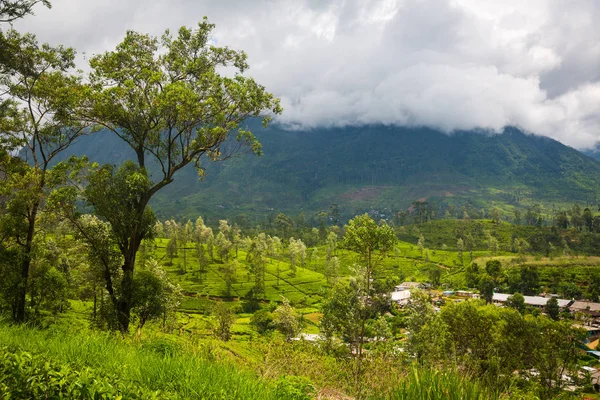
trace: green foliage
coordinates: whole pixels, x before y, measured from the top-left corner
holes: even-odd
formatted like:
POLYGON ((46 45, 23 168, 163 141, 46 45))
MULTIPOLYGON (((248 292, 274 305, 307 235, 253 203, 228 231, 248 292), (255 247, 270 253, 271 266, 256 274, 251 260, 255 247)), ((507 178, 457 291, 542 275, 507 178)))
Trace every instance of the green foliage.
POLYGON ((147 390, 129 382, 124 382, 118 375, 110 376, 104 375, 88 367, 80 368, 48 362, 45 357, 22 351, 13 351, 6 347, 0 347, 0 397, 9 399, 31 399, 35 398, 56 399, 118 399, 122 398, 135 399, 160 399, 168 398, 158 391, 147 390))
POLYGON ((514 293, 513 295, 509 296, 505 304, 506 307, 512 308, 518 311, 522 314, 526 313, 525 312, 525 301, 523 295, 519 293, 514 293))
POLYGON ((273 324, 279 332, 283 334, 287 340, 290 340, 298 335, 302 329, 300 317, 290 304, 286 298, 282 298, 282 304, 275 309, 272 314, 273 316, 273 324))
POLYGON ((50 8, 51 6, 49 0, 3 0, 0 4, 0 22, 3 23, 11 22, 16 20, 22 18, 27 15, 33 14, 33 7, 38 4, 42 4, 46 7, 50 8))
POLYGON ((391 250, 396 242, 396 237, 392 229, 385 223, 379 225, 367 214, 365 214, 351 219, 345 229, 345 234, 343 240, 343 244, 345 248, 352 250, 363 256, 367 268, 372 268, 371 260, 376 250, 384 253, 391 250))
POLYGON ((457 371, 440 371, 421 368, 414 366, 410 369, 409 374, 394 388, 389 398, 397 400, 486 400, 497 399, 498 397, 493 395, 482 385, 476 381, 467 378, 462 374, 457 371))
POLYGON ((433 365, 444 363, 457 366, 483 380, 492 390, 505 391, 516 381, 522 384, 536 383, 532 390, 541 398, 551 398, 561 392, 565 383, 562 378, 563 374, 576 377, 578 373, 577 364, 580 353, 579 347, 586 333, 572 327, 569 322, 553 320, 543 316, 523 315, 514 309, 485 305, 476 301, 468 301, 460 303, 450 303, 443 307, 439 314, 418 312, 414 313, 417 326, 411 322, 407 327, 410 331, 408 350, 422 363, 433 365), (430 316, 423 321, 418 320, 418 314, 430 316), (519 371, 523 379, 513 377, 514 371, 519 371))
MULTIPOLYGON (((381 211, 392 221, 394 212, 407 210, 414 200, 425 197, 429 203, 445 206, 454 206, 461 212, 452 212, 451 222, 462 222, 462 206, 467 205, 477 210, 498 208, 505 220, 513 214, 513 209, 520 210, 520 224, 525 223, 527 207, 534 202, 546 205, 548 214, 552 205, 561 206, 575 201, 594 204, 596 188, 600 186, 600 169, 597 163, 574 150, 554 141, 514 131, 492 136, 470 133, 448 136, 441 132, 420 128, 368 126, 326 130, 289 131, 274 125, 263 131, 252 120, 249 124, 261 142, 266 157, 243 156, 228 161, 227 169, 205 163, 206 175, 202 182, 198 181, 196 171, 191 167, 182 170, 179 178, 156 196, 152 206, 162 218, 176 216, 195 219, 200 205, 204 216, 216 218, 240 216, 249 221, 251 226, 269 216, 274 219, 280 211, 293 217, 303 210, 307 220, 336 203, 341 222, 370 209, 381 211)), ((94 161, 116 163, 126 157, 120 143, 105 133, 80 142, 75 154, 85 154, 94 161)), ((429 248, 440 248, 445 241, 438 241, 438 233, 422 230, 429 248)), ((488 221, 501 231, 503 223, 488 221)), ((444 243, 453 249, 456 240, 444 243)), ((445 212, 435 209, 437 216, 442 217, 445 212)), ((477 217, 468 209, 472 219, 477 217)), ((153 170, 161 167, 148 165, 153 170)))
POLYGON ((180 304, 181 296, 181 288, 171 283, 166 274, 158 265, 156 261, 150 260, 147 264, 146 268, 137 272, 134 278, 133 285, 133 304, 132 311, 138 319, 138 333, 148 321, 162 319, 164 324, 167 318, 177 310, 180 304))
POLYGON ((312 400, 316 394, 316 391, 312 383, 308 378, 296 376, 284 376, 277 379, 275 392, 279 398, 293 400, 312 400))
MULTIPOLYGON (((109 222, 113 237, 123 258, 122 275, 114 276, 107 267, 106 286, 115 308, 120 329, 124 334, 128 331, 133 307, 134 273, 137 253, 143 240, 151 237, 155 226, 154 215, 147 205, 153 196, 163 188, 173 182, 175 174, 187 165, 194 165, 202 176, 201 159, 219 160, 223 158, 222 145, 231 136, 257 154, 261 152, 261 145, 250 130, 239 125, 249 117, 261 117, 265 127, 271 118, 262 113, 281 113, 280 101, 252 79, 241 75, 248 67, 245 53, 212 45, 209 39, 214 26, 205 18, 196 29, 181 27, 175 37, 167 30, 160 39, 129 30, 115 50, 96 55, 90 59, 91 72, 83 101, 79 105, 76 116, 107 129, 123 141, 135 154, 134 161, 127 161, 115 171, 112 163, 93 171, 84 196, 97 214, 109 222), (159 167, 151 174, 147 168, 147 159, 159 167), (231 68, 235 75, 220 75, 221 68, 231 68)), ((187 261, 185 249, 191 232, 187 232, 182 238, 185 270, 187 261)), ((207 250, 213 260, 215 240, 207 240, 207 250)), ((226 256, 223 236, 218 245, 222 258, 226 256)))
POLYGON ((215 321, 213 327, 213 331, 216 337, 224 341, 230 340, 231 336, 231 328, 235 321, 235 316, 233 312, 230 307, 223 302, 217 302, 213 307, 212 313, 214 317, 215 321))
MULTIPOLYGON (((19 275, 11 273, 12 318, 21 323, 26 319, 26 301, 32 265, 35 261, 40 218, 46 211, 46 201, 53 191, 62 188, 81 166, 81 160, 66 160, 57 164, 57 160, 72 143, 86 132, 86 124, 77 120, 75 111, 82 100, 84 89, 80 77, 73 74, 75 53, 73 49, 60 46, 52 47, 46 44, 39 44, 35 36, 30 34, 21 35, 13 29, 7 32, 0 32, 0 43, 2 50, 0 57, 0 92, 2 96, 0 107, 0 128, 3 134, 0 143, 1 165, 3 178, 0 183, 0 191, 3 197, 0 213, 2 232, 7 247, 18 247, 21 254, 20 265, 12 266, 19 270, 19 275), (17 162, 13 160, 15 153, 27 162, 17 162)), ((29 14, 36 1, 12 1, 0 3, 0 17, 9 20, 29 14)))
POLYGON ((274 321, 273 314, 266 309, 261 309, 253 313, 250 323, 259 333, 263 334, 273 329, 274 329, 274 321))
MULTIPOLYGON (((97 381, 95 388, 99 390, 103 388, 109 390, 116 395, 120 391, 131 395, 122 398, 135 398, 136 391, 151 398, 154 393, 158 393, 157 398, 174 399, 197 399, 217 400, 232 399, 241 400, 254 399, 258 400, 278 398, 270 386, 255 375, 222 363, 208 361, 188 352, 154 351, 159 348, 145 343, 126 342, 108 335, 54 331, 39 331, 25 327, 17 328, 0 325, 0 342, 14 353, 25 352, 32 355, 36 365, 27 368, 34 371, 38 365, 41 371, 49 370, 48 374, 43 375, 35 374, 33 382, 43 388, 47 383, 45 379, 54 376, 62 376, 60 371, 70 371, 67 376, 75 379, 79 375, 72 371, 81 371, 80 379, 68 383, 63 379, 58 380, 58 389, 68 387, 78 391, 76 386, 78 382, 89 388, 97 381), (112 389, 104 385, 115 382, 112 389), (59 375, 53 375, 55 370, 59 370, 59 375)), ((0 389, 5 379, 18 379, 16 390, 27 387, 26 376, 13 377, 0 373, 0 389)), ((26 396, 21 398, 44 398, 43 394, 39 396, 26 396)), ((8 367, 13 368, 14 363, 10 361, 8 367)), ((119 398, 113 395, 105 398, 119 398)), ((79 397, 83 398, 103 398, 101 397, 79 397)))

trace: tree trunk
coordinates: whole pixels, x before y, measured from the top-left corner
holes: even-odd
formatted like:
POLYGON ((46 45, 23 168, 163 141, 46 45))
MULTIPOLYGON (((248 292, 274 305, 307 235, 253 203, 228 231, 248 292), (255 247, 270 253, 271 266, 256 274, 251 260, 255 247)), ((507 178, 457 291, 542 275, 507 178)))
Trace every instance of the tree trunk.
POLYGON ((129 326, 131 319, 131 314, 133 294, 133 276, 135 261, 135 252, 131 257, 126 257, 122 267, 123 277, 121 281, 120 294, 116 305, 117 317, 120 331, 124 334, 128 332, 129 326))
POLYGON ((21 264, 21 280, 18 291, 16 302, 16 310, 15 321, 21 323, 25 321, 25 307, 29 273, 31 262, 31 254, 33 246, 33 240, 35 232, 35 225, 39 204, 35 204, 32 208, 31 213, 28 219, 28 228, 26 241, 24 247, 24 258, 21 264))

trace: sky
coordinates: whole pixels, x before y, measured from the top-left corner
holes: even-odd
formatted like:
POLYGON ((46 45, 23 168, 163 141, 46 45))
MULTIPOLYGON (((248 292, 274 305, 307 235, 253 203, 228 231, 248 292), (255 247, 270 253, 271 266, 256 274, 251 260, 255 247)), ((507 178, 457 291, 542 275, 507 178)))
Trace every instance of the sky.
MULTIPOLYGON (((579 149, 593 148, 600 139, 600 0, 204 0, 52 0, 53 9, 36 8, 35 15, 16 23, 17 29, 36 33, 41 41, 71 46, 88 56, 113 49, 122 39, 127 29, 159 36, 166 28, 174 30, 183 25, 193 27, 206 15, 216 26, 213 37, 215 44, 246 51, 251 68, 246 72, 280 98, 285 111, 277 120, 291 129, 372 124, 433 127, 449 133, 456 130, 486 129, 498 132, 505 126, 516 126, 528 132, 550 137, 579 149)), ((85 56, 80 56, 81 67, 85 69, 85 56)))

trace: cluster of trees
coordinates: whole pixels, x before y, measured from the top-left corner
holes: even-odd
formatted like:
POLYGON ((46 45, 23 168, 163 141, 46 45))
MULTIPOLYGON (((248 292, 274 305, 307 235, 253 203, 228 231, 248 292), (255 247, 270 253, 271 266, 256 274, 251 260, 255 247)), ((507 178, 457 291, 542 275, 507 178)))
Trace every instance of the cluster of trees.
MULTIPOLYGON (((169 259, 168 265, 173 265, 173 258, 178 257, 183 264, 178 265, 182 273, 188 272, 187 250, 192 250, 199 267, 194 273, 201 280, 209 264, 218 264, 219 271, 226 284, 225 297, 231 297, 233 284, 239 280, 238 271, 242 269, 239 256, 239 250, 245 251, 245 262, 248 266, 247 280, 254 279, 254 285, 250 293, 242 293, 246 298, 259 299, 265 297, 265 275, 267 263, 271 260, 276 262, 275 274, 278 287, 282 278, 281 261, 285 259, 290 265, 289 277, 295 277, 298 265, 304 267, 310 253, 302 240, 291 237, 286 240, 262 232, 248 235, 243 234, 236 223, 232 227, 227 220, 219 220, 216 236, 211 227, 207 226, 202 217, 198 217, 194 223, 190 220, 182 224, 170 219, 164 222, 156 221, 154 228, 156 238, 167 238, 166 253, 169 259)), ((339 260, 332 255, 336 252, 337 236, 336 232, 328 231, 328 261, 327 276, 332 280, 338 277, 339 260)), ((143 260, 154 253, 154 240, 148 240, 142 243, 139 258, 143 260)))
POLYGON ((579 205, 575 204, 570 210, 562 210, 555 213, 553 221, 553 225, 561 229, 567 229, 572 227, 578 231, 600 233, 600 215, 593 215, 592 211, 587 207, 582 210, 579 205))
POLYGON ((409 333, 405 349, 422 364, 438 366, 442 364, 457 365, 487 383, 490 387, 503 390, 516 385, 535 393, 541 398, 551 398, 558 393, 567 385, 579 380, 578 360, 581 352, 579 347, 586 335, 583 331, 573 328, 569 321, 556 321, 545 316, 524 315, 511 307, 501 308, 476 301, 449 304, 443 307, 439 313, 434 311, 426 294, 418 292, 412 299, 406 313, 406 327, 409 333))
MULTIPOLYGON (((130 31, 116 49, 91 57, 88 75, 82 76, 75 69, 75 50, 61 46, 54 47, 39 43, 34 35, 19 33, 11 29, 2 32, 0 127, 2 131, 1 168, 2 267, 12 279, 4 288, 2 308, 9 310, 14 321, 24 322, 30 314, 32 286, 31 277, 32 268, 41 262, 39 254, 48 238, 45 222, 54 219, 68 222, 99 271, 111 311, 119 330, 127 332, 137 305, 136 258, 143 241, 153 237, 155 218, 148 204, 156 193, 172 182, 177 172, 190 163, 202 173, 202 161, 223 159, 234 151, 222 145, 231 136, 257 153, 261 151, 260 142, 241 124, 249 117, 261 118, 268 124, 270 114, 282 112, 278 100, 252 79, 242 75, 248 67, 245 53, 211 45, 209 39, 214 26, 205 19, 194 29, 183 27, 174 35, 167 31, 159 38, 130 31), (109 130, 133 150, 136 159, 120 166, 88 164, 86 157, 58 162, 62 153, 81 136, 100 129, 109 130), (91 209, 96 219, 81 215, 78 211, 81 201, 91 209), (218 71, 227 66, 235 74, 223 76, 218 71)), ((37 1, 1 1, 0 21, 10 21, 30 13, 37 1)))
POLYGON ((405 226, 411 224, 422 224, 426 222, 438 219, 443 219, 448 220, 455 219, 467 221, 473 219, 489 219, 496 223, 498 223, 503 220, 509 221, 517 225, 540 226, 544 225, 545 221, 545 212, 540 204, 538 204, 522 209, 515 207, 511 216, 496 206, 489 208, 478 208, 469 202, 462 205, 439 203, 421 200, 418 200, 413 202, 408 210, 400 211, 394 213, 393 223, 397 226, 405 226))
POLYGON ((562 229, 574 228, 578 231, 582 231, 600 233, 600 215, 595 214, 589 206, 582 209, 580 205, 575 204, 568 210, 553 208, 549 210, 538 204, 522 208, 514 207, 511 215, 495 206, 488 208, 477 208, 468 202, 462 206, 424 201, 419 200, 412 203, 408 210, 395 212, 392 222, 397 226, 404 226, 412 224, 419 224, 438 219, 450 220, 455 219, 467 221, 474 219, 489 219, 496 223, 504 220, 518 225, 542 227, 550 225, 562 229))
POLYGON ((543 291, 557 294, 566 299, 579 299, 583 298, 593 301, 599 301, 600 281, 600 271, 590 270, 586 279, 577 278, 574 272, 569 273, 560 267, 544 267, 546 277, 542 277, 540 267, 529 265, 505 267, 498 259, 486 261, 485 267, 481 267, 476 263, 472 263, 465 268, 465 280, 467 287, 477 288, 489 304, 494 291, 505 293, 520 293, 526 295, 537 295, 543 291))

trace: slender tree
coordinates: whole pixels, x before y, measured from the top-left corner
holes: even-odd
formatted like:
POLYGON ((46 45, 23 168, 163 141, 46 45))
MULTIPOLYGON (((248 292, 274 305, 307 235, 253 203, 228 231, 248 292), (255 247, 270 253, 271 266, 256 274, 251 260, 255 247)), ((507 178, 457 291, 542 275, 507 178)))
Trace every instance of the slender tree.
POLYGON ((352 219, 345 227, 345 234, 343 240, 343 246, 348 249, 358 253, 361 258, 362 264, 362 268, 358 268, 358 285, 360 294, 359 299, 361 305, 359 315, 359 324, 360 328, 358 333, 357 355, 356 388, 360 387, 358 380, 362 374, 362 367, 363 347, 366 335, 366 323, 369 316, 369 306, 373 295, 372 284, 376 274, 376 269, 384 256, 388 251, 392 250, 397 240, 392 228, 383 221, 378 225, 368 214, 363 214, 352 219))
MULTIPOLYGON (((3 133, 0 142, 2 148, 5 174, 1 186, 5 209, 1 226, 5 234, 13 239, 11 244, 18 247, 21 256, 17 295, 13 309, 13 319, 22 322, 25 318, 25 303, 28 283, 39 219, 45 207, 47 197, 53 190, 65 184, 68 178, 68 162, 56 164, 56 158, 86 131, 86 126, 73 118, 75 110, 82 101, 84 91, 79 77, 73 74, 75 50, 61 46, 53 47, 46 44, 40 45, 35 36, 29 34, 21 35, 12 29, 2 35, 2 47, 11 53, 11 62, 3 66, 3 73, 0 78, 0 95, 3 111, 0 116, 0 127, 3 133), (17 163, 8 154, 18 152, 25 162, 17 163)), ((3 7, 24 2, 2 2, 3 7)), ((32 6, 36 2, 28 2, 32 6)))
MULTIPOLYGON (((128 190, 128 202, 106 208, 102 197, 86 196, 94 211, 112 225, 123 257, 122 274, 110 278, 106 285, 119 285, 117 304, 120 328, 125 333, 129 327, 132 296, 132 282, 136 255, 142 240, 151 234, 146 222, 154 217, 147 204, 155 194, 173 181, 177 172, 189 164, 195 165, 202 176, 204 170, 200 165, 205 158, 215 161, 224 159, 244 145, 249 146, 254 153, 261 154, 261 145, 252 133, 241 125, 248 117, 260 118, 266 125, 270 115, 281 111, 278 100, 252 79, 241 75, 248 67, 245 53, 211 45, 210 38, 214 26, 205 19, 195 29, 181 28, 174 38, 168 30, 160 39, 130 30, 115 50, 94 56, 91 60, 90 87, 84 106, 79 114, 84 120, 92 122, 120 137, 135 152, 135 168, 129 168, 136 183, 135 190, 128 190), (223 144, 230 135, 237 139, 238 144, 229 148, 223 144), (235 74, 224 76, 219 73, 226 66, 235 74), (151 165, 157 165, 150 180, 148 169, 151 165), (123 222, 121 214, 126 212, 130 218, 123 222), (119 229, 123 225, 127 225, 127 229, 119 229)), ((111 186, 110 179, 105 182, 107 187, 111 186)))

